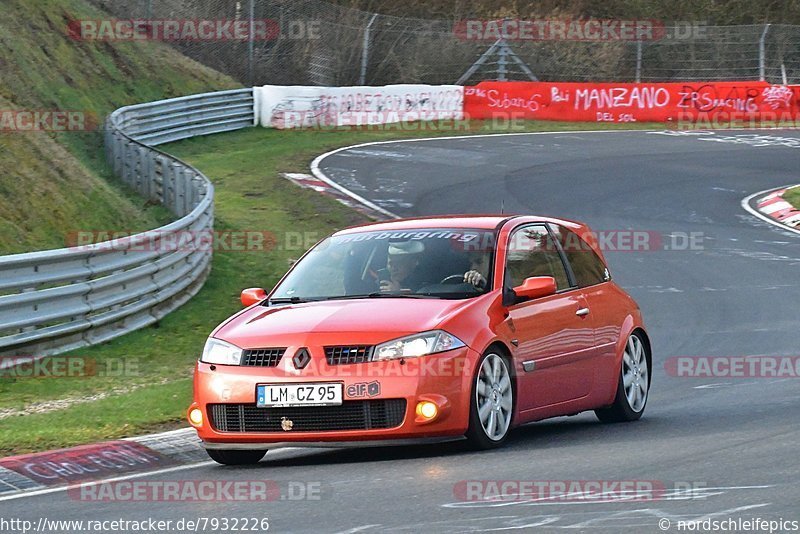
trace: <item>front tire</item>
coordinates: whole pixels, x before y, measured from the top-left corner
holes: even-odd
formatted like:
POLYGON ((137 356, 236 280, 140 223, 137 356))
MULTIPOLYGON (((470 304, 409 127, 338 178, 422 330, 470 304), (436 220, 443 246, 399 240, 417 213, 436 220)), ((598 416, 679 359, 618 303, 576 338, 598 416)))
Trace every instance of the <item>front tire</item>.
POLYGON ((650 359, 647 347, 641 334, 634 332, 629 338, 624 351, 615 399, 611 406, 596 410, 595 413, 599 420, 606 423, 612 423, 632 421, 640 419, 644 412, 648 397, 650 385, 650 359))
POLYGON ((510 427, 514 407, 513 396, 514 392, 508 360, 502 355, 490 350, 480 360, 473 383, 471 395, 469 428, 466 434, 468 442, 473 449, 483 450, 499 447, 506 441, 510 427))
POLYGON ((257 464, 265 455, 268 450, 232 450, 210 449, 206 449, 207 454, 216 462, 225 465, 246 465, 257 464))

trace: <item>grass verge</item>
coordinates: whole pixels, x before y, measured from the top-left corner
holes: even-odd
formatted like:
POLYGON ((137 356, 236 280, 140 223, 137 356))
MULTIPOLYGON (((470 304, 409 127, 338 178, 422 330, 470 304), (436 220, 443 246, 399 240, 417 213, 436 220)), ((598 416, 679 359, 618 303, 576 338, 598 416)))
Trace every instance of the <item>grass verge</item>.
POLYGON ((109 16, 86 0, 3 0, 0 4, 0 110, 4 119, 0 134, 0 255, 68 246, 69 232, 116 229, 130 231, 150 230, 175 218, 165 208, 147 202, 114 177, 105 160, 102 148, 102 118, 120 106, 194 93, 238 87, 234 80, 187 58, 164 43, 105 40, 98 41, 78 40, 69 36, 68 27, 71 21, 104 19, 109 16), (31 131, 14 120, 14 111, 39 112, 43 118, 54 112, 73 112, 78 119, 70 132, 45 120, 43 131, 31 131))
MULTIPOLYGON (((262 252, 216 250, 212 273, 202 291, 191 301, 155 325, 101 345, 77 351, 55 358, 82 358, 95 362, 95 369, 110 370, 97 376, 47 377, 1 376, 0 384, 0 456, 42 450, 140 434, 159 429, 184 426, 184 412, 190 401, 192 367, 210 330, 241 307, 237 299, 242 288, 257 286, 271 288, 288 267, 288 260, 303 253, 278 239, 277 246, 262 252)), ((351 144, 404 138, 454 135, 453 130, 386 130, 330 131, 298 130, 281 131, 258 128, 183 141, 166 146, 167 151, 197 166, 216 184, 216 231, 267 231, 277 236, 304 234, 321 238, 334 230, 364 221, 364 217, 330 198, 296 186, 280 176, 280 172, 307 172, 309 161, 324 151, 351 144)), ((528 122, 521 131, 623 129, 615 125, 568 123, 528 122)), ((499 133, 491 125, 480 123, 456 134, 499 133)), ((641 124, 636 127, 657 129, 659 125, 641 124)))
POLYGON ((800 187, 794 187, 796 188, 789 189, 783 196, 784 199, 791 204, 796 208, 800 209, 800 187))

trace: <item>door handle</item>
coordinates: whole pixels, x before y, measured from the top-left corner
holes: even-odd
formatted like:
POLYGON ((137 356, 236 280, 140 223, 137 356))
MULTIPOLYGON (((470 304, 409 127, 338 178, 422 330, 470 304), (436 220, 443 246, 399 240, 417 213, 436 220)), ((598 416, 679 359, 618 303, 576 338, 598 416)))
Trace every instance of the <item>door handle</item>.
POLYGON ((589 315, 590 311, 588 308, 581 308, 576 311, 576 315, 582 317, 589 315))

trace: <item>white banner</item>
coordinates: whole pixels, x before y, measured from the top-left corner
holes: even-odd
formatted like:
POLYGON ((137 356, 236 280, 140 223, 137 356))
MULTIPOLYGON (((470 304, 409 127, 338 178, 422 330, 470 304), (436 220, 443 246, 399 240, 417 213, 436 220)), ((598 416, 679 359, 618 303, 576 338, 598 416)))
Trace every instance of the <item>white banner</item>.
POLYGON ((464 88, 456 85, 443 85, 439 86, 407 84, 406 85, 338 87, 288 86, 266 86, 254 88, 255 111, 257 125, 277 129, 312 127, 360 126, 404 122, 452 119, 459 120, 463 118, 464 88))

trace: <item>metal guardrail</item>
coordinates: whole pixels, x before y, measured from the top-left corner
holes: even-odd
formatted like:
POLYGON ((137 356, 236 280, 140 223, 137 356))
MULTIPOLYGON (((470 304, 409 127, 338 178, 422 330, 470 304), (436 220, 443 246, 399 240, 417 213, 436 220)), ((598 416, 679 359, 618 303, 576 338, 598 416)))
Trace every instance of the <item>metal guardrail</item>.
POLYGON ((0 257, 0 355, 40 357, 102 342, 154 323, 187 301, 200 290, 210 271, 212 247, 214 189, 210 181, 197 169, 168 154, 152 147, 177 140, 249 127, 254 124, 253 89, 243 89, 196 95, 119 108, 107 118, 105 132, 106 155, 116 174, 145 198, 165 205, 179 219, 163 227, 129 237, 101 243, 0 257))

